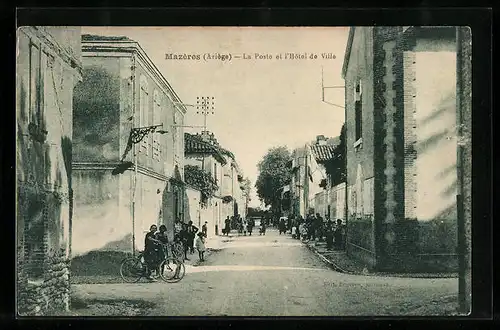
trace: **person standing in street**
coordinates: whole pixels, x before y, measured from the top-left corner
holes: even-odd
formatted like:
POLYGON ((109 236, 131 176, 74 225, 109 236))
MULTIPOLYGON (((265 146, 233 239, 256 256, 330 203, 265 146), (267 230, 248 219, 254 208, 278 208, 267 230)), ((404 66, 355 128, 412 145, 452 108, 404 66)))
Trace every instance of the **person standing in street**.
POLYGON ((179 234, 179 238, 182 243, 184 250, 184 260, 189 260, 188 256, 187 258, 187 253, 189 249, 188 243, 190 239, 190 235, 188 231, 188 225, 183 223, 182 228, 179 234))
POLYGON ((344 248, 344 230, 343 226, 342 221, 341 219, 337 219, 337 225, 335 229, 334 235, 335 243, 335 248, 338 250, 343 250, 344 248))
POLYGON ((334 234, 334 225, 333 220, 328 220, 327 224, 326 225, 326 237, 327 249, 331 249, 333 248, 334 234))
MULTIPOLYGON (((167 229, 165 225, 161 225, 159 228, 159 232, 156 235, 156 239, 161 243, 165 245, 168 245, 169 241, 168 240, 167 229)), ((159 256, 160 260, 164 259, 166 257, 163 253, 163 249, 162 248, 158 250, 160 251, 159 256)))
POLYGON ((284 218, 281 218, 279 221, 278 227, 279 231, 280 236, 283 232, 284 235, 286 232, 286 223, 284 218))
POLYGON ((267 221, 268 220, 265 219, 261 220, 260 230, 259 235, 265 235, 266 231, 267 221))
POLYGON ((223 235, 224 233, 227 237, 229 235, 231 228, 231 221, 228 215, 225 220, 225 226, 223 235))
POLYGON ((152 277, 152 270, 155 269, 158 261, 158 246, 159 242, 156 238, 157 226, 154 224, 150 226, 150 230, 145 236, 144 259, 147 267, 147 271, 146 278, 151 281, 155 281, 152 277))
POLYGON ((253 218, 250 218, 248 221, 248 228, 249 236, 253 235, 252 234, 253 227, 255 226, 255 223, 253 218))
POLYGON ((204 261, 204 254, 206 249, 205 244, 205 237, 203 233, 201 231, 199 234, 198 232, 198 237, 195 242, 196 248, 199 254, 199 259, 200 261, 204 261))
POLYGON ((196 226, 194 226, 192 221, 189 221, 187 230, 188 232, 188 246, 191 254, 194 253, 194 241, 196 234, 199 230, 196 226))
POLYGON ((178 217, 175 221, 174 226, 174 237, 176 237, 178 236, 182 229, 183 224, 178 217))
POLYGON ((320 213, 316 213, 316 236, 320 242, 323 241, 324 233, 324 224, 325 226, 324 220, 321 216, 320 213))
POLYGON ((207 221, 205 221, 204 225, 202 227, 202 233, 203 233, 206 238, 207 236, 207 232, 208 230, 207 225, 207 221))

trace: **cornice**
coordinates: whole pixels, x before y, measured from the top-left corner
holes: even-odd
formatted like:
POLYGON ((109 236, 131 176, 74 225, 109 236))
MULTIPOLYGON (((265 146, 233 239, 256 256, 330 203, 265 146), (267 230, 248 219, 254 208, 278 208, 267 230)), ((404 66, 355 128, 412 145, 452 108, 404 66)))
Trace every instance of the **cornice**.
POLYGON ((82 41, 82 56, 85 56, 84 52, 94 52, 99 53, 108 52, 129 53, 137 56, 137 57, 145 68, 150 72, 159 83, 168 92, 167 95, 174 107, 184 114, 187 113, 187 109, 183 104, 180 98, 176 93, 170 84, 142 48, 138 42, 131 40, 105 40, 101 41, 97 40, 91 41, 82 41))
MULTIPOLYGON (((121 163, 119 162, 72 162, 72 170, 83 170, 81 171, 89 170, 87 171, 94 170, 112 170, 121 163)), ((137 168, 137 172, 164 181, 168 181, 169 177, 148 168, 144 166, 139 164, 137 168)), ((134 167, 130 167, 127 171, 132 172, 134 171, 134 167)))
POLYGON ((82 78, 83 70, 83 65, 81 59, 77 57, 59 44, 55 38, 47 31, 42 27, 33 26, 31 27, 24 27, 18 30, 25 34, 29 37, 34 37, 38 39, 43 43, 44 43, 59 57, 72 68, 77 72, 79 80, 82 78))

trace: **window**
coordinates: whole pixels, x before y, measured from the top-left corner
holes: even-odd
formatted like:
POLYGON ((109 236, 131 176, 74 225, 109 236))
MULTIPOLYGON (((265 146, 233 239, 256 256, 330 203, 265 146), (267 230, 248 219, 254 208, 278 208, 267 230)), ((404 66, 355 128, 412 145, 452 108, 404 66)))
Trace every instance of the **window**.
MULTIPOLYGON (((155 90, 153 96, 153 104, 154 108, 153 109, 152 124, 155 125, 161 124, 161 101, 160 96, 157 90, 155 90)), ((152 157, 158 161, 160 161, 161 155, 161 149, 160 136, 162 135, 156 134, 152 134, 152 157)))
POLYGON ((362 86, 360 81, 359 80, 356 84, 355 93, 355 141, 357 141, 362 138, 362 86))
POLYGON ((214 163, 214 178, 216 183, 218 182, 217 169, 217 163, 214 163))
MULTIPOLYGON (((140 83, 140 106, 139 123, 139 127, 143 127, 150 126, 149 121, 149 110, 148 87, 147 79, 143 76, 141 76, 140 83)), ((141 142, 140 152, 144 151, 148 156, 149 152, 149 147, 150 143, 149 142, 151 134, 147 134, 141 142)))

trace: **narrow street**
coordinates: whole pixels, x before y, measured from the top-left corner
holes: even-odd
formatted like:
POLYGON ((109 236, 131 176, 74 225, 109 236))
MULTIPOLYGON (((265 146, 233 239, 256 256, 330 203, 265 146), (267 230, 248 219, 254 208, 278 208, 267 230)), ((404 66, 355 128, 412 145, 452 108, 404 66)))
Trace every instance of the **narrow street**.
MULTIPOLYGON (((197 266, 186 266, 186 277, 178 283, 170 284, 162 282, 129 284, 86 284, 74 285, 74 290, 88 299, 111 300, 143 300, 155 305, 148 311, 146 315, 165 316, 331 316, 364 315, 394 315, 411 314, 413 310, 438 300, 443 297, 457 295, 457 279, 447 279, 387 278, 383 277, 347 275, 331 270, 300 242, 287 235, 279 235, 276 230, 270 229, 265 236, 238 236, 234 231, 223 245, 222 249, 211 254, 204 263, 197 266)), ((192 254, 193 259, 198 257, 192 254)))

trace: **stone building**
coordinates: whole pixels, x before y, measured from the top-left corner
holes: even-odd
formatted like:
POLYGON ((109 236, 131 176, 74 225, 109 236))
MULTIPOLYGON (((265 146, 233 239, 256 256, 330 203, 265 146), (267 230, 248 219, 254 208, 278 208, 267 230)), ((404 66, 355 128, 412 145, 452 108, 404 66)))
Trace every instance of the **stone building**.
POLYGON ((200 189, 194 185, 186 177, 186 183, 188 186, 190 217, 194 224, 201 227, 206 220, 208 223, 208 237, 220 234, 226 218, 239 214, 243 217, 246 215, 246 200, 243 190, 243 177, 234 155, 229 151, 221 147, 214 134, 207 131, 195 134, 185 133, 185 158, 186 166, 197 167, 197 171, 206 171, 217 186, 211 197, 201 203, 200 189))
POLYGON ((54 315, 69 309, 69 261, 71 253, 72 184, 71 175, 73 88, 81 76, 80 29, 75 27, 22 27, 17 30, 16 128, 17 216, 17 310, 20 315, 54 315))
POLYGON ((305 218, 309 212, 318 213, 324 218, 331 211, 330 200, 327 189, 330 179, 327 173, 325 165, 334 155, 335 145, 339 139, 328 139, 322 135, 318 135, 315 141, 306 144, 302 147, 294 149, 292 153, 292 174, 290 188, 292 209, 290 214, 299 215, 305 218))
POLYGON ((342 74, 345 80, 346 102, 348 208, 347 231, 347 249, 349 254, 365 262, 368 266, 381 270, 404 271, 457 271, 457 239, 456 186, 457 182, 456 155, 457 146, 456 131, 456 52, 455 31, 454 27, 357 27, 350 30, 342 74))
POLYGON ((144 236, 151 224, 166 225, 171 238, 173 238, 173 223, 176 218, 184 219, 186 205, 183 184, 184 152, 183 125, 186 110, 172 87, 138 43, 126 37, 109 37, 90 35, 82 35, 83 81, 75 88, 74 103, 74 117, 73 180, 75 188, 75 209, 73 231, 73 250, 75 255, 84 255, 91 251, 120 251, 131 252, 134 244, 136 250, 144 249, 144 236), (128 144, 132 129, 161 125, 156 131, 145 134, 141 142, 128 144), (113 172, 122 167, 122 171, 113 172))
POLYGON ((315 190, 313 191, 314 195, 314 203, 315 213, 318 213, 326 219, 336 215, 332 214, 331 196, 330 198, 331 186, 331 177, 327 171, 327 163, 335 157, 335 145, 331 143, 322 135, 316 137, 317 138, 315 142, 310 145, 311 159, 311 169, 314 180, 315 190))

